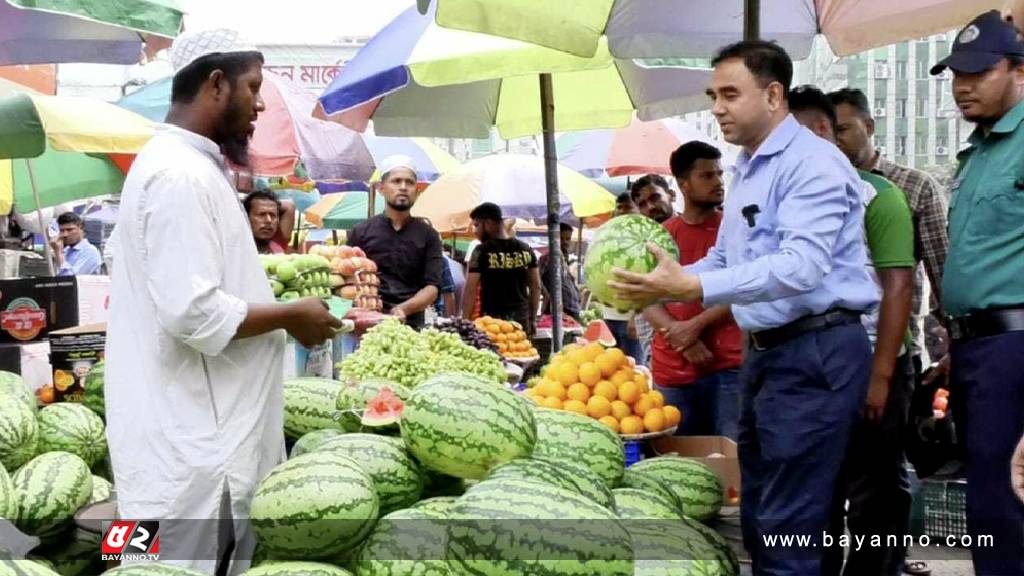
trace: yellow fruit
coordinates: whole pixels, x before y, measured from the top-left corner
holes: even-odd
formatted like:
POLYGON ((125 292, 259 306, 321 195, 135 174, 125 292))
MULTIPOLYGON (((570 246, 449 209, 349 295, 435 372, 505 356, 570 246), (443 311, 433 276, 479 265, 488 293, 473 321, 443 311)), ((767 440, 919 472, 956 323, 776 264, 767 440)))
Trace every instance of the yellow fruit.
POLYGON ((558 398, 554 397, 548 397, 541 400, 541 405, 548 408, 558 409, 562 409, 563 405, 562 401, 558 398))
POLYGON ((615 348, 610 348, 605 352, 610 358, 614 360, 617 366, 621 368, 626 365, 627 361, 626 360, 627 356, 625 354, 621 349, 615 348))
POLYGON ((649 432, 659 432, 663 430, 667 427, 665 424, 665 415, 661 408, 652 408, 643 417, 644 428, 649 432))
POLYGON ((567 355, 574 351, 579 350, 582 348, 579 344, 574 343, 564 346, 561 350, 560 354, 567 355))
POLYGON ((588 400, 587 407, 587 414, 596 419, 600 419, 600 418, 611 415, 611 404, 609 400, 601 396, 593 396, 588 400))
POLYGON ((644 418, 648 412, 655 409, 659 411, 661 410, 655 407, 653 399, 648 394, 643 394, 633 406, 633 413, 644 418))
POLYGON ((611 382, 617 386, 622 384, 628 381, 633 381, 633 375, 632 371, 625 369, 619 369, 611 378, 611 382))
POLYGON ((486 331, 492 336, 496 335, 501 334, 501 327, 497 324, 486 324, 486 331))
POLYGON ((665 416, 665 424, 666 428, 671 428, 680 424, 682 417, 681 411, 675 406, 671 405, 667 405, 662 408, 665 416))
POLYGON ((664 395, 658 390, 652 390, 646 393, 653 401, 655 407, 660 408, 665 407, 664 395))
POLYGON ((567 359, 578 367, 586 363, 590 360, 585 350, 581 349, 577 349, 572 351, 567 354, 567 359))
POLYGON ((579 381, 588 386, 594 386, 601 381, 601 371, 594 363, 588 362, 580 366, 578 372, 579 381))
POLYGON ((566 387, 559 382, 553 381, 549 389, 550 393, 545 395, 549 397, 554 397, 560 400, 565 400, 567 396, 567 391, 566 387))
POLYGON ((574 412, 586 416, 587 414, 587 405, 583 402, 575 399, 571 399, 565 401, 562 405, 562 409, 567 411, 574 412))
POLYGON ((620 420, 619 425, 621 434, 629 435, 642 434, 644 431, 644 422, 639 416, 628 416, 620 420))
POLYGON ((598 420, 603 424, 609 427, 614 432, 618 433, 620 429, 619 422, 615 417, 611 416, 604 416, 598 420))
POLYGON ((594 362, 601 371, 603 377, 609 378, 617 372, 619 368, 619 363, 610 353, 610 351, 606 351, 596 358, 594 362))
POLYGON ((499 325, 502 333, 509 334, 513 333, 517 330, 509 323, 504 321, 499 325))
POLYGON ((633 371, 633 379, 639 384, 647 384, 647 379, 645 374, 639 371, 633 371))
POLYGON ((580 383, 570 385, 566 393, 568 399, 579 401, 584 404, 591 397, 591 392, 587 385, 580 383))
POLYGON ((584 351, 589 361, 593 362, 600 356, 604 353, 604 347, 600 343, 596 342, 592 342, 584 347, 584 351))
POLYGON ((626 417, 632 415, 632 411, 629 405, 620 400, 615 400, 611 402, 612 414, 617 420, 621 421, 626 417))
POLYGON ((631 406, 639 400, 641 396, 641 392, 635 382, 631 381, 626 381, 618 386, 618 398, 627 404, 631 406))
POLYGON ((594 395, 605 397, 608 401, 615 401, 618 397, 618 390, 616 386, 609 381, 603 380, 598 383, 594 388, 594 395))
POLYGON ((578 375, 578 370, 576 365, 567 362, 559 365, 555 372, 555 379, 566 387, 579 382, 578 375))

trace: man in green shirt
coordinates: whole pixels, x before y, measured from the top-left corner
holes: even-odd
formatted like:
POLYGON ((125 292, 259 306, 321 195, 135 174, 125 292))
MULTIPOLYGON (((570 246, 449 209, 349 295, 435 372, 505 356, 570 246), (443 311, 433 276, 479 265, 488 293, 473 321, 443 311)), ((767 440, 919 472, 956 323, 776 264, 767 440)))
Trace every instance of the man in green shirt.
MULTIPOLYGON (((846 522, 852 536, 895 535, 901 540, 908 527, 911 504, 909 476, 905 464, 903 445, 913 384, 913 366, 910 358, 908 325, 911 309, 915 261, 913 219, 903 191, 884 177, 864 171, 858 171, 864 185, 865 237, 870 257, 867 265, 882 295, 880 304, 861 317, 874 348, 871 376, 864 416, 854 427, 837 493, 832 529, 835 536, 843 535, 844 501, 849 500, 846 522)), ((905 554, 903 546, 851 547, 844 569, 841 548, 829 549, 821 573, 832 576, 842 572, 849 576, 867 575, 900 576, 905 554)), ((812 86, 799 86, 790 91, 790 109, 797 121, 828 142, 834 144, 837 121, 835 107, 823 92, 812 86)))
POLYGON ((1024 574, 1024 505, 1012 494, 1010 462, 1016 443, 1024 431, 1024 209, 1024 46, 1012 25, 1004 22, 996 10, 977 17, 957 35, 949 56, 930 69, 933 75, 949 68, 953 73, 953 95, 965 119, 978 125, 966 150, 961 152, 950 207, 949 226, 950 248, 943 277, 943 307, 951 319, 951 398, 958 436, 966 450, 967 484, 967 526, 969 534, 992 534, 995 545, 971 547, 976 574, 1024 574))

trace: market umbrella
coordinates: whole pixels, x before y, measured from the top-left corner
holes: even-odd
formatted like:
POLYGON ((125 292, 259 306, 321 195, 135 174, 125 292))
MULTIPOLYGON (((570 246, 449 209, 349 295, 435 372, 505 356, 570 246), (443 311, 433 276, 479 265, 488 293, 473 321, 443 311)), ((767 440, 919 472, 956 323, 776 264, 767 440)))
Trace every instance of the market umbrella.
POLYGON ((173 0, 121 0, 116 2, 88 0, 0 0, 0 65, 78 62, 124 64, 134 64, 140 62, 144 40, 153 45, 167 47, 166 39, 173 38, 181 29, 183 12, 173 0))
MULTIPOLYGON (((304 214, 307 221, 317 227, 336 230, 349 230, 367 219, 369 207, 368 202, 368 192, 352 191, 331 194, 324 196, 321 201, 306 210, 304 214)), ((381 197, 377 195, 375 206, 375 214, 382 214, 384 202, 381 197)))
MULTIPOLYGON (((566 133, 557 140, 559 162, 590 178, 641 175, 651 173, 670 175, 669 159, 672 152, 684 143, 696 140, 720 146, 684 120, 673 118, 649 122, 643 122, 635 119, 629 126, 616 130, 607 129, 566 133)), ((726 164, 732 164, 736 155, 727 146, 724 151, 726 164)))
MULTIPOLYGON (((410 157, 417 170, 417 176, 420 182, 427 183, 434 181, 443 174, 459 166, 459 161, 453 156, 425 138, 413 138, 385 137, 368 134, 364 134, 363 138, 376 166, 390 156, 397 155, 404 155, 410 157)), ((375 172, 372 180, 379 180, 379 174, 375 172)))
MULTIPOLYGON (((250 155, 253 173, 264 176, 285 176, 293 173, 297 162, 301 160, 311 178, 317 180, 366 180, 372 175, 374 164, 370 152, 359 134, 345 127, 313 118, 311 114, 316 104, 316 96, 291 81, 271 73, 265 73, 261 92, 266 108, 259 116, 250 146, 250 155)), ((169 77, 157 81, 118 100, 118 105, 146 117, 155 122, 163 122, 170 107, 171 90, 173 78, 169 77)))
MULTIPOLYGON (((632 60, 614 59, 603 45, 592 58, 582 58, 520 42, 487 35, 443 29, 433 24, 433 13, 423 16, 411 7, 382 29, 350 60, 321 96, 319 113, 363 132, 372 117, 376 134, 404 136, 435 136, 488 138, 494 125, 503 137, 511 138, 543 132, 550 246, 558 250, 559 199, 554 140, 555 124, 562 131, 627 126, 634 113, 644 120, 681 114, 701 108, 707 103, 703 91, 708 82, 709 71, 672 67, 649 67, 632 60)), ((556 314, 560 309, 561 291, 556 285, 553 295, 556 314)), ((560 340, 560 322, 555 318, 555 346, 560 340)), ((555 270, 556 281, 560 279, 560 270, 555 270)))
MULTIPOLYGON (((412 211, 412 215, 428 219, 436 230, 445 233, 467 229, 470 223, 469 213, 482 202, 492 202, 501 206, 504 216, 525 219, 544 218, 547 214, 545 168, 542 157, 517 154, 496 154, 471 161, 443 176, 421 194, 412 211)), ((584 176, 564 166, 558 166, 558 172, 561 212, 560 217, 584 218, 612 212, 615 207, 615 197, 610 193, 584 176)))
POLYGON ((669 2, 662 0, 589 0, 585 2, 555 2, 547 0, 418 0, 421 11, 426 12, 428 3, 436 6, 436 23, 449 28, 479 32, 526 41, 585 57, 600 53, 605 42, 613 55, 620 58, 672 58, 687 57, 710 58, 720 47, 743 39, 746 14, 757 14, 761 37, 779 42, 796 60, 808 57, 815 34, 824 34, 836 55, 848 55, 911 38, 919 38, 958 27, 980 13, 1003 6, 1004 0, 799 0, 693 0, 669 2))

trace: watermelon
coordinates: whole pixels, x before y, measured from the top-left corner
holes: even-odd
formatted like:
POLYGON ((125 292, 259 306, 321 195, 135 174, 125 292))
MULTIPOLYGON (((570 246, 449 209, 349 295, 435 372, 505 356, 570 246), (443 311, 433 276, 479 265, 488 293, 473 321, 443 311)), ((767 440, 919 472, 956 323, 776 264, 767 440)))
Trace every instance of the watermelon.
POLYGON ((38 414, 39 433, 38 434, 38 453, 58 451, 68 452, 80 456, 91 467, 104 458, 107 452, 107 445, 103 420, 91 410, 80 404, 65 402, 45 406, 38 414))
POLYGON ((445 514, 430 510, 414 508, 392 512, 381 519, 360 550, 354 569, 355 576, 448 576, 450 572, 445 557, 445 514))
POLYGON ((383 387, 377 395, 367 401, 361 420, 362 427, 379 428, 396 425, 399 421, 404 408, 404 403, 390 387, 383 387))
POLYGON ((294 457, 299 456, 305 453, 314 452, 328 440, 335 437, 343 435, 345 431, 333 429, 325 429, 323 430, 316 430, 305 434, 295 442, 291 449, 290 457, 294 457))
POLYGON ((16 520, 17 514, 17 505, 12 481, 10 476, 2 466, 0 466, 0 518, 12 520, 16 520))
MULTIPOLYGON (((341 413, 341 419, 344 429, 351 432, 361 431, 363 426, 362 419, 365 414, 368 402, 373 399, 385 388, 390 389, 398 399, 404 402, 411 393, 409 389, 393 381, 382 378, 367 378, 360 381, 342 386, 336 397, 336 407, 341 413)), ((395 430, 394 423, 390 423, 390 429, 395 430)), ((384 425, 384 432, 389 429, 389 425, 384 425)))
POLYGON ((606 508, 613 509, 614 503, 611 491, 601 478, 587 468, 573 463, 556 463, 555 461, 542 458, 526 458, 514 460, 496 467, 489 472, 487 478, 512 478, 531 479, 544 482, 579 493, 606 508))
POLYGON ((627 532, 611 511, 572 491, 538 481, 506 478, 482 481, 462 496, 448 514, 446 556, 454 574, 476 574, 509 575, 528 574, 633 575, 632 553, 627 532))
POLYGON ((682 514, 682 503, 668 484, 660 478, 652 475, 640 473, 634 470, 632 466, 625 470, 619 485, 620 488, 631 488, 640 490, 654 494, 671 503, 680 516, 682 514))
POLYGON ((513 392, 488 381, 465 374, 442 374, 430 378, 415 389, 407 400, 400 424, 401 434, 410 452, 427 468, 456 477, 475 479, 483 478, 491 466, 529 455, 533 449, 537 433, 529 403, 513 392))
POLYGON ((318 450, 324 452, 334 452, 351 457, 370 475, 377 491, 381 515, 410 506, 419 500, 423 490, 424 480, 418 464, 409 456, 401 439, 387 436, 355 433, 340 436, 326 441, 318 450))
POLYGON ((0 395, 9 393, 21 398, 28 408, 35 412, 38 407, 38 402, 29 385, 25 383, 21 376, 12 372, 0 371, 0 395))
POLYGON ((641 273, 651 272, 657 266, 657 259, 647 248, 647 243, 653 243, 665 250, 675 261, 679 261, 679 250, 674 240, 660 224, 642 215, 630 214, 613 218, 599 228, 590 244, 584 259, 584 273, 587 285, 594 299, 621 312, 641 310, 654 303, 654 299, 627 299, 614 292, 607 283, 615 278, 611 271, 615 268, 641 273))
POLYGON ((36 454, 38 433, 38 427, 35 410, 29 408, 20 396, 13 394, 0 394, 0 465, 12 472, 30 460, 36 454))
POLYGON ((597 342, 608 348, 616 346, 616 340, 608 325, 602 320, 593 320, 588 324, 583 337, 587 342, 597 342))
POLYGON ((415 510, 423 510, 429 512, 435 512, 444 515, 446 515, 453 505, 457 502, 458 498, 453 496, 440 496, 422 500, 413 505, 410 509, 415 510))
POLYGON ((459 496, 466 492, 467 487, 463 479, 450 476, 433 471, 426 468, 421 463, 421 469, 424 476, 424 484, 423 497, 427 498, 436 497, 446 497, 459 496))
POLYGON ((693 576, 737 576, 739 571, 733 571, 731 565, 721 562, 717 553, 701 534, 691 529, 689 525, 676 522, 628 521, 627 526, 632 542, 635 559, 635 576, 662 576, 666 575, 693 576))
POLYGON ((109 482, 113 482, 113 476, 112 467, 110 461, 109 450, 102 460, 92 467, 93 474, 102 478, 109 482))
POLYGON ((87 503, 92 494, 92 476, 86 463, 79 456, 65 452, 48 452, 36 457, 17 471, 13 478, 13 483, 18 507, 17 526, 24 532, 44 539, 58 535, 70 526, 75 512, 87 503))
POLYGON ((682 516, 674 502, 656 493, 630 488, 618 488, 613 490, 615 507, 620 518, 634 520, 652 519, 659 520, 681 520, 682 516))
POLYGON ((283 393, 284 409, 284 432, 288 438, 296 440, 305 434, 316 430, 331 429, 345 430, 340 421, 341 416, 335 406, 336 397, 342 385, 339 381, 321 378, 303 377, 285 381, 283 393))
POLYGON ((98 415, 105 418, 105 399, 104 395, 105 373, 105 363, 101 361, 92 366, 84 382, 84 387, 83 404, 98 415))
POLYGON ((93 490, 87 505, 89 505, 108 500, 111 496, 113 486, 108 480, 100 476, 93 475, 93 490))
POLYGON ((102 573, 105 567, 101 557, 101 535, 81 530, 76 530, 71 538, 57 540, 33 551, 28 558, 48 561, 60 576, 90 576, 102 573))
POLYGON ((114 568, 103 573, 103 576, 208 576, 206 573, 161 562, 143 562, 124 565, 114 568))
POLYGON ((711 548, 711 552, 719 561, 721 565, 727 569, 723 573, 729 576, 734 576, 740 574, 740 564, 736 552, 726 539, 718 532, 711 528, 695 520, 684 517, 683 521, 685 525, 694 531, 702 535, 711 548))
POLYGON ((616 487, 622 477, 625 466, 625 453, 623 444, 619 437, 605 425, 594 419, 571 412, 537 407, 534 411, 536 421, 538 438, 533 455, 553 459, 558 462, 577 462, 585 465, 596 474, 610 487, 616 487))
POLYGON ((250 516, 254 531, 261 547, 266 547, 268 556, 275 559, 322 559, 340 555, 352 550, 369 534, 378 516, 379 502, 372 478, 352 459, 335 452, 313 452, 291 459, 273 469, 257 488, 252 500, 250 516))
POLYGON ((271 562, 262 564, 243 573, 244 576, 352 576, 350 572, 337 566, 325 563, 315 562, 291 561, 293 562, 271 562))
POLYGON ((0 560, 0 576, 59 576, 57 573, 43 562, 31 560, 22 560, 11 559, 7 560, 0 560))
POLYGON ((723 489, 720 481, 712 470, 697 460, 675 456, 661 456, 639 461, 630 468, 631 472, 656 478, 664 482, 673 492, 682 505, 681 511, 684 515, 703 522, 716 517, 721 508, 723 500, 723 489))

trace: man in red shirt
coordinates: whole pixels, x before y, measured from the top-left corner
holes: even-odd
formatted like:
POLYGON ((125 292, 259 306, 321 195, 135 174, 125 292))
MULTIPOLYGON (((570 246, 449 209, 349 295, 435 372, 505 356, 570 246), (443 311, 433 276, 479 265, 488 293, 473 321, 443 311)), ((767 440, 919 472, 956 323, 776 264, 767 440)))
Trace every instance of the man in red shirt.
MULTIPOLYGON (((684 415, 676 435, 719 435, 737 439, 740 399, 737 377, 742 358, 741 332, 733 319, 728 305, 704 309, 699 301, 686 303, 678 302, 652 306, 645 310, 644 317, 656 329, 652 352, 652 372, 657 387, 665 396, 666 403, 677 406, 684 415)), ((679 147, 670 157, 670 166, 684 200, 684 211, 675 215, 672 205, 674 194, 667 186, 651 185, 639 191, 637 202, 640 212, 662 224, 675 240, 680 252, 680 264, 688 265, 702 259, 715 244, 722 219, 720 207, 724 199, 720 150, 701 141, 692 141, 679 147)))

